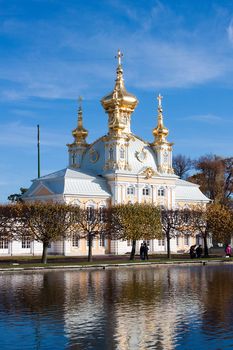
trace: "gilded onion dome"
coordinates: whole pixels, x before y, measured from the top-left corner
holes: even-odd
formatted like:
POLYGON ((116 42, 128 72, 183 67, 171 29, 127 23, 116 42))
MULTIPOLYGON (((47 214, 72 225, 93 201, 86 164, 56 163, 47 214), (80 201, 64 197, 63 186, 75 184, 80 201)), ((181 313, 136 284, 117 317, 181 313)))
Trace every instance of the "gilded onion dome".
POLYGON ((82 99, 80 96, 79 100, 80 104, 78 110, 78 123, 77 128, 75 128, 72 132, 72 134, 75 140, 74 143, 79 144, 86 144, 86 137, 88 136, 88 132, 83 126, 83 116, 81 103, 82 99))
POLYGON ((116 57, 118 60, 118 65, 116 71, 116 77, 114 90, 106 96, 102 98, 101 103, 106 112, 109 116, 109 127, 110 131, 117 131, 121 130, 123 132, 130 132, 130 116, 134 110, 138 103, 137 98, 132 94, 127 91, 124 84, 123 74, 123 70, 121 62, 121 59, 123 55, 119 49, 116 57))
POLYGON ((167 143, 166 137, 167 137, 169 133, 168 129, 164 126, 163 121, 163 115, 162 102, 161 102, 163 97, 159 94, 158 98, 157 96, 158 102, 158 123, 157 127, 153 129, 153 134, 155 138, 155 143, 162 143, 166 142, 167 143))

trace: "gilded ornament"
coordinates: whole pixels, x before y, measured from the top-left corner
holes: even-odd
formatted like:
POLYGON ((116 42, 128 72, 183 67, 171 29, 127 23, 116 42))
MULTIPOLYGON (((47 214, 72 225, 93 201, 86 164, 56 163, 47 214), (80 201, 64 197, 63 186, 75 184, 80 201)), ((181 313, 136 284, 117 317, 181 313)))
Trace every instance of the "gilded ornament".
POLYGON ((96 163, 97 162, 99 158, 99 154, 96 150, 92 148, 89 152, 90 157, 90 161, 93 163, 96 163))
POLYGON ((140 162, 144 162, 146 160, 147 156, 147 152, 143 149, 140 151, 136 151, 136 157, 140 162))
POLYGON ((150 167, 149 167, 145 169, 143 173, 144 174, 146 179, 153 178, 151 177, 155 175, 155 171, 150 167))

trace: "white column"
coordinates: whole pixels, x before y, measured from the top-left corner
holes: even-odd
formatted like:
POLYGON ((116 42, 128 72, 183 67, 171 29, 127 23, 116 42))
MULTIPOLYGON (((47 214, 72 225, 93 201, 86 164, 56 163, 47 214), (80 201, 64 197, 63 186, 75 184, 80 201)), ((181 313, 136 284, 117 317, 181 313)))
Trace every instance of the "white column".
POLYGON ((142 184, 138 184, 138 202, 141 203, 142 199, 142 188, 145 186, 142 184))

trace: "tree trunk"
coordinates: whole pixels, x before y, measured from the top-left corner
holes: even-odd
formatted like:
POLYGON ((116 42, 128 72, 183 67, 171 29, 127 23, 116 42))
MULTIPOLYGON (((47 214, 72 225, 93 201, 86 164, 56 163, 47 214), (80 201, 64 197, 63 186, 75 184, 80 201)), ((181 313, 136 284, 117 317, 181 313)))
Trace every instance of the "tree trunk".
POLYGON ((170 244, 170 237, 169 232, 166 232, 167 246, 167 258, 170 259, 171 259, 171 255, 170 244))
POLYGON ((49 243, 45 242, 47 243, 43 242, 43 250, 41 262, 44 264, 48 263, 47 262, 47 258, 48 244, 49 243))
POLYGON ((88 236, 88 262, 92 262, 93 258, 92 260, 92 240, 93 238, 91 233, 89 233, 88 236))
POLYGON ((132 248, 130 256, 130 260, 134 260, 135 256, 136 246, 136 240, 132 240, 132 248))
POLYGON ((208 251, 207 238, 207 234, 204 234, 203 238, 204 244, 204 257, 207 258, 209 257, 208 251))

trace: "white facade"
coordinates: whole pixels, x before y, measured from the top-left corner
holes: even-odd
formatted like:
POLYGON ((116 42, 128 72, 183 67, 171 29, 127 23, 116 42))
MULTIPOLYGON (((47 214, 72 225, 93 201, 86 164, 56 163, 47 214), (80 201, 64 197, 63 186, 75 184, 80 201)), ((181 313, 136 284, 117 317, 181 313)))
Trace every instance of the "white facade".
MULTIPOLYGON (((143 140, 131 132, 131 116, 138 102, 135 96, 127 92, 124 85, 123 70, 119 60, 115 86, 113 91, 100 101, 108 116, 108 132, 91 144, 86 143, 88 132, 83 126, 83 118, 81 106, 78 111, 78 125, 73 131, 74 140, 73 144, 68 144, 69 164, 67 168, 34 180, 30 188, 23 197, 25 201, 39 200, 44 201, 52 200, 79 205, 85 207, 91 205, 97 208, 101 206, 108 206, 109 204, 124 203, 146 202, 169 208, 183 207, 195 204, 204 205, 210 200, 202 194, 197 185, 179 179, 174 173, 172 166, 172 148, 173 144, 167 141, 168 130, 163 123, 162 96, 158 95, 158 112, 157 125, 152 132, 154 139, 152 143, 143 140)), ((58 254, 71 255, 87 255, 86 241, 83 242, 55 242, 51 245, 50 252, 58 254)), ((131 250, 130 242, 120 241, 105 242, 105 247, 101 240, 94 240, 93 254, 103 254, 107 253, 123 254, 131 250)), ((22 248, 21 242, 12 242, 7 248, 0 244, 0 254, 41 254, 42 248, 39 243, 31 243, 30 248, 22 248)), ((171 240, 171 250, 174 252, 188 249, 190 244, 185 237, 180 237, 180 241, 175 239, 171 240)), ((167 249, 162 241, 152 240, 150 244, 150 251, 163 252, 167 249)), ((140 241, 136 247, 139 249, 140 241)))

